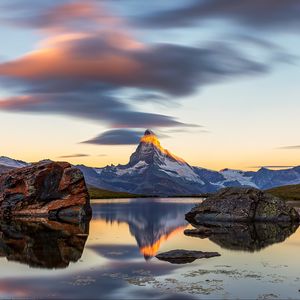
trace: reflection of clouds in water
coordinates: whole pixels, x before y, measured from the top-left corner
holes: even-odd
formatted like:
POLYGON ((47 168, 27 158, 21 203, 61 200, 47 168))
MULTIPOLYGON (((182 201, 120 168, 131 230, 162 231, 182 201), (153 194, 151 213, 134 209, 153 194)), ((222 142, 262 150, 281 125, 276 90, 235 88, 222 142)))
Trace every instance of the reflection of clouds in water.
POLYGON ((124 260, 135 259, 140 257, 140 252, 139 252, 137 247, 132 245, 117 245, 111 244, 113 245, 96 245, 88 246, 89 249, 91 249, 100 255, 106 258, 114 260, 124 260))
MULTIPOLYGON (((102 266, 98 269, 88 270, 75 274, 70 274, 66 276, 21 278, 8 278, 1 280, 0 289, 0 293, 8 298, 22 297, 33 298, 43 298, 47 297, 64 298, 66 294, 71 299, 88 299, 100 297, 104 299, 113 297, 119 294, 126 295, 127 299, 139 295, 139 298, 160 298, 160 291, 141 289, 136 290, 129 286, 129 281, 137 277, 158 276, 169 274, 176 267, 157 264, 150 264, 143 262, 133 262, 129 264, 120 262, 112 263, 102 266)), ((164 297, 162 299, 168 299, 164 297)))
MULTIPOLYGON (((207 251, 218 251, 223 255, 217 260, 202 260, 188 265, 173 265, 166 263, 162 263, 155 259, 145 262, 141 256, 132 235, 134 231, 129 232, 128 226, 135 226, 136 230, 142 229, 137 234, 147 234, 148 230, 156 230, 160 227, 168 229, 170 224, 177 224, 177 219, 183 221, 185 212, 190 210, 190 204, 159 203, 153 204, 151 209, 148 204, 142 203, 128 205, 124 203, 118 204, 107 203, 103 205, 96 205, 94 218, 90 223, 93 232, 89 237, 82 258, 74 264, 70 264, 68 268, 59 270, 23 269, 24 266, 8 262, 1 264, 2 271, 15 264, 15 270, 8 274, 4 271, 0 283, 0 295, 5 298, 44 298, 48 297, 61 298, 98 298, 121 299, 119 298, 176 299, 197 299, 201 297, 223 298, 242 298, 246 293, 252 298, 256 298, 260 295, 273 293, 285 299, 289 295, 297 298, 300 279, 297 280, 298 273, 298 264, 295 258, 298 253, 298 241, 299 231, 284 242, 255 253, 222 249, 211 241, 188 237, 178 233, 175 239, 169 240, 163 245, 163 251, 182 248, 207 251), (110 220, 115 220, 110 224, 110 220)), ((147 236, 157 236, 154 231, 147 236)))

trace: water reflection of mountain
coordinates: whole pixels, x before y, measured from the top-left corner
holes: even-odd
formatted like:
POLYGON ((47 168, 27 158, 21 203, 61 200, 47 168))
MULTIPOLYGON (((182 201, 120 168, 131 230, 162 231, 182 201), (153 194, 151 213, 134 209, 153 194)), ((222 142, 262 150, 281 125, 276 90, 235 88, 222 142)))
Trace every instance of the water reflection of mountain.
POLYGON ((0 221, 0 256, 5 257, 11 261, 15 261, 26 264, 32 267, 46 268, 50 269, 55 268, 66 268, 70 262, 75 262, 79 260, 82 254, 88 234, 88 223, 76 224, 61 223, 44 219, 38 219, 36 220, 16 220, 4 222, 0 221))
POLYGON ((195 204, 193 203, 164 202, 144 199, 138 199, 128 203, 99 203, 93 206, 93 217, 103 219, 107 222, 124 222, 128 224, 131 233, 135 238, 142 254, 143 254, 146 259, 153 257, 157 252, 162 242, 168 239, 172 235, 186 227, 187 223, 184 219, 184 214, 190 210, 195 204))

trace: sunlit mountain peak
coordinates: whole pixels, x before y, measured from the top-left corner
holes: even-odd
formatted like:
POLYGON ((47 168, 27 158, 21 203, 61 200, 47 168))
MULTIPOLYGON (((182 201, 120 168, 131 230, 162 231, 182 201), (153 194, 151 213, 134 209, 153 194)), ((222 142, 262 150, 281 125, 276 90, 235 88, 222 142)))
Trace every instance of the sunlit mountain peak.
POLYGON ((152 130, 148 129, 147 129, 144 134, 140 141, 142 144, 151 145, 152 145, 162 153, 168 157, 172 159, 182 163, 186 163, 183 159, 173 154, 166 149, 164 149, 161 145, 159 140, 157 136, 152 130))
POLYGON ((145 135, 141 138, 140 142, 145 143, 153 144, 156 147, 161 150, 164 150, 161 146, 160 142, 157 137, 155 133, 149 129, 147 129, 144 134, 145 135))

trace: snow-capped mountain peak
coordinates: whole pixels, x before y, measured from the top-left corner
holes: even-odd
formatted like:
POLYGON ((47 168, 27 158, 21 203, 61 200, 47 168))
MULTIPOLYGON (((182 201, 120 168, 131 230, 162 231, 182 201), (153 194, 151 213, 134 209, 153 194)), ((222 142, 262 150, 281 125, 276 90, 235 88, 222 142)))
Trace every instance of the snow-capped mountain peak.
POLYGON ((131 192, 140 193, 146 192, 150 194, 170 194, 174 187, 178 194, 188 194, 192 189, 200 192, 204 183, 192 167, 182 159, 176 156, 169 151, 163 148, 158 138, 154 132, 149 129, 147 129, 141 138, 140 142, 135 151, 131 156, 128 164, 111 167, 100 168, 94 169, 97 173, 100 179, 107 185, 120 186, 122 190, 130 190, 131 192))
POLYGON ((176 156, 166 149, 163 148, 158 138, 154 132, 149 129, 148 128, 145 132, 143 137, 141 137, 140 142, 135 152, 131 155, 129 164, 132 166, 140 161, 144 161, 148 164, 164 164, 166 159, 174 161, 180 164, 187 164, 183 159, 176 156))

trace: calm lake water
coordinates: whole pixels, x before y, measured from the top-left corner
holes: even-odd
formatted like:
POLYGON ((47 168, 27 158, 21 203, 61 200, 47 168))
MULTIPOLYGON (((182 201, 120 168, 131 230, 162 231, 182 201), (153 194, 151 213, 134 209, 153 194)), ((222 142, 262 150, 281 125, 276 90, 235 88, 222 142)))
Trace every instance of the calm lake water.
POLYGON ((284 228, 259 226, 251 228, 232 228, 228 232, 203 239, 184 235, 183 230, 192 227, 185 222, 184 216, 200 199, 177 199, 146 199, 96 200, 92 201, 93 217, 89 224, 79 226, 34 220, 23 222, 13 222, 1 224, 0 249, 1 254, 0 291, 0 298, 57 298, 150 299, 238 299, 261 299, 300 298, 300 231, 296 227, 284 228), (155 259, 156 253, 174 249, 184 249, 219 252, 222 256, 207 259, 197 260, 189 264, 173 264, 155 259))

